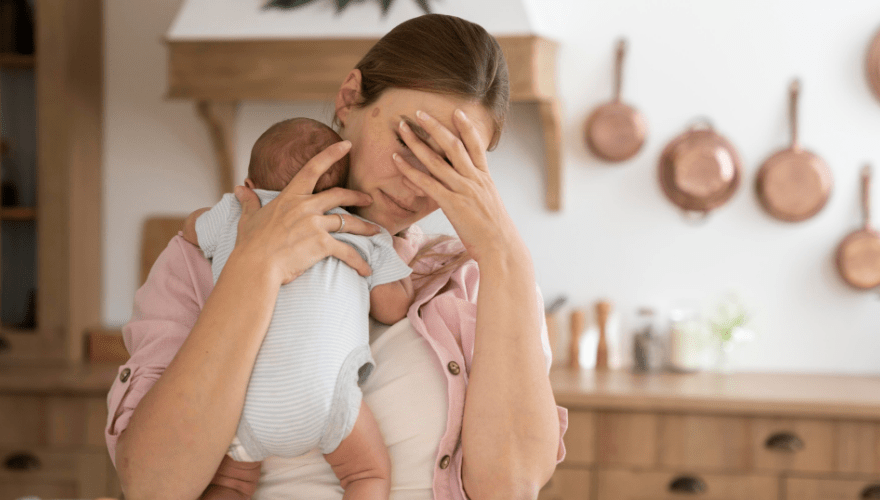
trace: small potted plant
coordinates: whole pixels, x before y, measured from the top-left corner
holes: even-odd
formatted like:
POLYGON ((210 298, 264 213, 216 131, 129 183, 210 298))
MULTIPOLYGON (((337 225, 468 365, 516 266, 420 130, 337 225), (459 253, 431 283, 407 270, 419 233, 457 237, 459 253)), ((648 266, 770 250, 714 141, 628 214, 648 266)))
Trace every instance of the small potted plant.
POLYGON ((747 327, 752 319, 745 306, 736 294, 730 293, 721 300, 714 315, 710 316, 709 327, 718 342, 719 347, 716 362, 717 372, 728 373, 732 370, 730 356, 735 344, 754 340, 754 332, 747 327))

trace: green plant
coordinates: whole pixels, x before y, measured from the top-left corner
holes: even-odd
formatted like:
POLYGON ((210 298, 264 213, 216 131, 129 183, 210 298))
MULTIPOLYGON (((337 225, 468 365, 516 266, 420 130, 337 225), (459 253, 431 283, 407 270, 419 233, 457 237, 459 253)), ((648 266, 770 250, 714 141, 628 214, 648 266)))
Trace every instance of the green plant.
MULTIPOLYGON (((276 8, 281 9, 290 9, 300 7, 315 1, 316 0, 269 0, 262 8, 267 9, 276 8)), ((332 0, 335 1, 337 13, 341 12, 349 5, 356 2, 362 2, 365 0, 332 0)), ((378 0, 382 8, 383 15, 386 15, 389 10, 393 0, 378 0)), ((415 0, 418 6, 426 13, 430 13, 430 7, 427 0, 415 0)))
POLYGON ((749 316, 742 303, 736 297, 732 296, 721 302, 718 308, 718 312, 710 322, 710 326, 714 334, 724 343, 734 340, 734 332, 739 328, 744 327, 749 320, 749 316))

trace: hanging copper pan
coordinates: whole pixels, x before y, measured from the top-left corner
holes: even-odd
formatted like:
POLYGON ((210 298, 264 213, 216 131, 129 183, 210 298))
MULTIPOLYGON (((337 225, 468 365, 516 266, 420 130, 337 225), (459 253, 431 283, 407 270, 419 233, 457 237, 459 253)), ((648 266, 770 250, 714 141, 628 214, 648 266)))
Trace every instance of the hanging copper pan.
POLYGON ((621 101, 622 73, 623 60, 626 52, 626 41, 621 39, 618 43, 615 70, 614 95, 613 100, 598 107, 592 112, 587 121, 585 129, 586 142, 590 150, 597 156, 609 162, 622 162, 636 155, 645 141, 646 129, 645 121, 639 112, 621 101))
POLYGON ((877 99, 880 99, 880 30, 875 35, 867 51, 865 68, 869 85, 870 88, 877 99))
POLYGON ((665 194, 673 203, 686 211, 700 213, 705 216, 709 211, 722 205, 730 199, 738 188, 741 177, 741 160, 732 144, 725 138, 716 132, 710 124, 704 121, 693 126, 670 142, 661 154, 658 172, 661 186, 665 194))
POLYGON ((794 80, 790 87, 790 101, 789 112, 791 135, 791 143, 789 147, 774 154, 764 162, 757 174, 756 187, 758 198, 764 209, 773 217, 788 222, 797 222, 805 220, 817 214, 826 204, 829 198, 833 183, 831 171, 825 162, 815 154, 801 148, 798 139, 798 118, 797 114, 800 85, 798 80, 794 80))
POLYGON ((862 171, 861 199, 864 219, 864 224, 862 229, 852 232, 839 244, 836 254, 836 262, 839 273, 846 282, 857 289, 869 289, 880 286, 880 234, 871 227, 870 212, 870 185, 871 169, 870 165, 866 165, 862 171))

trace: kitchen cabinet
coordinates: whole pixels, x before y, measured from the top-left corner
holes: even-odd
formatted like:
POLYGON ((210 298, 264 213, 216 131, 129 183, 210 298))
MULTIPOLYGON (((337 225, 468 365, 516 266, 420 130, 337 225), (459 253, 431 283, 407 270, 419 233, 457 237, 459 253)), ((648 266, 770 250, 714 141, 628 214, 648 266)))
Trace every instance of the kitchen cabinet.
POLYGON ((75 498, 120 497, 121 491, 115 471, 107 451, 103 432, 107 417, 106 396, 118 369, 116 365, 81 365, 62 363, 36 363, 0 365, 0 500, 38 496, 44 498, 75 498))
MULTIPOLYGON (((2 208, 3 243, 0 248, 4 263, 0 279, 5 292, 16 288, 17 300, 33 304, 34 321, 0 326, 0 363, 16 359, 81 361, 84 357, 84 336, 86 329, 100 324, 101 253, 102 135, 103 64, 102 57, 102 0, 37 0, 34 4, 34 19, 36 54, 30 57, 0 53, 0 72, 29 72, 32 86, 30 110, 31 120, 4 121, 4 127, 30 128, 35 138, 33 160, 18 167, 36 169, 28 174, 35 179, 34 192, 27 204, 32 206, 2 208), (33 300, 19 296, 34 288, 33 300), (25 284, 22 275, 29 275, 29 282, 25 284)), ((4 95, 12 90, 4 87, 2 116, 26 105, 18 95, 4 95)))
POLYGON ((619 371, 600 372, 562 368, 550 371, 557 403, 569 409, 570 426, 564 438, 568 454, 538 498, 561 500, 661 500, 692 497, 725 500, 823 500, 880 498, 880 377, 807 374, 635 374, 619 371))

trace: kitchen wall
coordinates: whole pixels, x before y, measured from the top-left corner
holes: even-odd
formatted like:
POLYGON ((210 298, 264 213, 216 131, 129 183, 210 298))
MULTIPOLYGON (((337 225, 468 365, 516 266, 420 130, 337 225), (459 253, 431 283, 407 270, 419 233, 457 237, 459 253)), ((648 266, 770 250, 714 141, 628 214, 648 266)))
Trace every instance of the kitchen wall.
MULTIPOLYGON (((588 307, 601 297, 613 300, 623 328, 637 306, 650 305, 662 311, 681 301, 695 301, 709 310, 726 291, 736 291, 755 313, 756 340, 738 347, 732 362, 738 370, 879 373, 880 365, 880 294, 852 291, 837 277, 832 256, 838 241, 859 225, 858 172, 866 160, 876 162, 880 174, 880 104, 870 95, 863 72, 864 51, 880 24, 880 10, 874 0, 853 0, 837 3, 784 0, 741 0, 734 2, 695 0, 526 0, 535 30, 560 42, 558 86, 563 104, 564 210, 555 214, 544 209, 543 157, 536 109, 529 105, 513 105, 506 134, 490 158, 496 183, 533 254, 538 280, 546 299, 566 294, 569 306, 588 307), (656 182, 656 161, 664 145, 697 116, 706 116, 737 146, 744 161, 745 182, 735 197, 702 224, 689 223, 663 196, 656 182), (829 204, 814 218, 796 225, 779 222, 762 213, 752 192, 754 175, 764 158, 787 143, 787 87, 794 75, 802 79, 800 136, 804 144, 828 161, 836 180, 829 204), (583 122, 592 108, 611 97, 614 42, 622 34, 630 40, 623 97, 646 115, 650 136, 641 154, 625 164, 610 166, 591 157, 582 140, 583 122)), ((190 102, 166 101, 166 53, 162 41, 180 5, 180 0, 106 2, 104 321, 109 325, 121 325, 128 319, 137 282, 140 237, 143 219, 154 214, 182 214, 217 201, 218 182, 208 137, 190 102)), ((243 179, 249 146, 268 124, 290 116, 303 115, 328 120, 332 110, 326 102, 274 103, 247 102, 239 110, 237 153, 238 178, 243 179)), ((345 14, 378 21, 378 2, 367 2, 345 14)), ((449 225, 439 215, 428 220, 430 230, 449 231, 449 225)), ((410 0, 397 0, 392 8, 413 11, 410 0)), ((432 2, 442 12, 455 1, 432 2)), ((335 23, 328 6, 326 10, 323 23, 335 23)))

